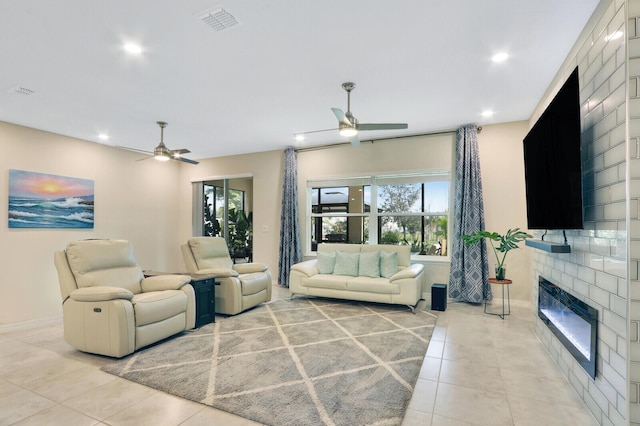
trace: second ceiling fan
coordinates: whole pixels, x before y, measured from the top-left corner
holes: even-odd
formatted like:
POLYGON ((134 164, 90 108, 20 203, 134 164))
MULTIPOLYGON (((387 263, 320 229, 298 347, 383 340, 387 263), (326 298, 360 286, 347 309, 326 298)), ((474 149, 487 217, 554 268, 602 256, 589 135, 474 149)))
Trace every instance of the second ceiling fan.
MULTIPOLYGON (((338 129, 340 134, 345 137, 348 137, 353 146, 357 146, 360 144, 360 140, 358 136, 359 131, 408 129, 407 123, 359 123, 350 110, 350 93, 357 85, 353 82, 346 82, 342 84, 342 88, 347 92, 347 109, 346 113, 338 108, 331 108, 338 121, 339 126, 338 129)), ((322 131, 317 131, 298 133, 299 134, 313 133, 326 131, 328 130, 320 130, 322 131)), ((331 131, 336 129, 327 129, 331 131)))

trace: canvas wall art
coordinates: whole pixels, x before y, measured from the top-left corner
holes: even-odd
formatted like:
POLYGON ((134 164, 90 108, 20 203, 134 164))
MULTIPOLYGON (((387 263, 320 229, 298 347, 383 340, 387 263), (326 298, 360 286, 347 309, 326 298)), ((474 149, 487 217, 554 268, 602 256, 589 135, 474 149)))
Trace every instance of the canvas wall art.
POLYGON ((8 222, 9 228, 94 228, 94 180, 83 179, 18 170, 9 170, 9 185, 8 222))

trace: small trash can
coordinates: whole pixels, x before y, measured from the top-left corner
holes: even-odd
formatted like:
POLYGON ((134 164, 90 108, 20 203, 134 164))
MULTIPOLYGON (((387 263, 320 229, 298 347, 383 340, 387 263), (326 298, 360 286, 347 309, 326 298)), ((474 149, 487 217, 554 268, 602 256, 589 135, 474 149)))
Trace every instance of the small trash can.
POLYGON ((447 284, 439 284, 437 283, 432 285, 431 290, 431 310, 445 311, 447 304, 447 284))

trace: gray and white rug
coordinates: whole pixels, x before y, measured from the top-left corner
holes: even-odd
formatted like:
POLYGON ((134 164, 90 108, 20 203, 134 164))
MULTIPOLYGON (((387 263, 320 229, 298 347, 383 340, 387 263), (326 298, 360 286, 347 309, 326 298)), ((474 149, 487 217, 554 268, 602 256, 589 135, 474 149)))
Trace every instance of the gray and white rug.
POLYGON ((103 371, 268 425, 396 425, 401 422, 420 370, 437 317, 429 312, 419 309, 413 315, 407 307, 316 298, 298 297, 292 300, 278 300, 232 317, 218 316, 216 322, 160 343, 102 367, 103 371))

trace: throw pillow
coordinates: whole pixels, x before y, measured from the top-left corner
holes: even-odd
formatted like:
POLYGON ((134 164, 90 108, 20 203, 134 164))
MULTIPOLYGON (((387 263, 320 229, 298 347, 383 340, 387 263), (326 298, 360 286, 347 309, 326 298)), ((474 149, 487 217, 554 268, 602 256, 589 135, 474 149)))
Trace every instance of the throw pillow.
POLYGON ((358 276, 362 276, 376 278, 380 277, 380 251, 375 251, 373 252, 364 252, 360 253, 359 263, 358 276))
POLYGON ((317 252, 317 261, 318 273, 323 274, 333 274, 336 260, 336 252, 327 253, 321 252, 317 252))
POLYGON ((336 260, 333 274, 339 275, 358 276, 358 268, 360 253, 348 253, 340 251, 337 251, 336 256, 336 260))
POLYGON ((380 261, 380 272, 381 276, 385 278, 389 278, 397 272, 398 268, 398 256, 397 252, 392 252, 382 251, 380 261))

